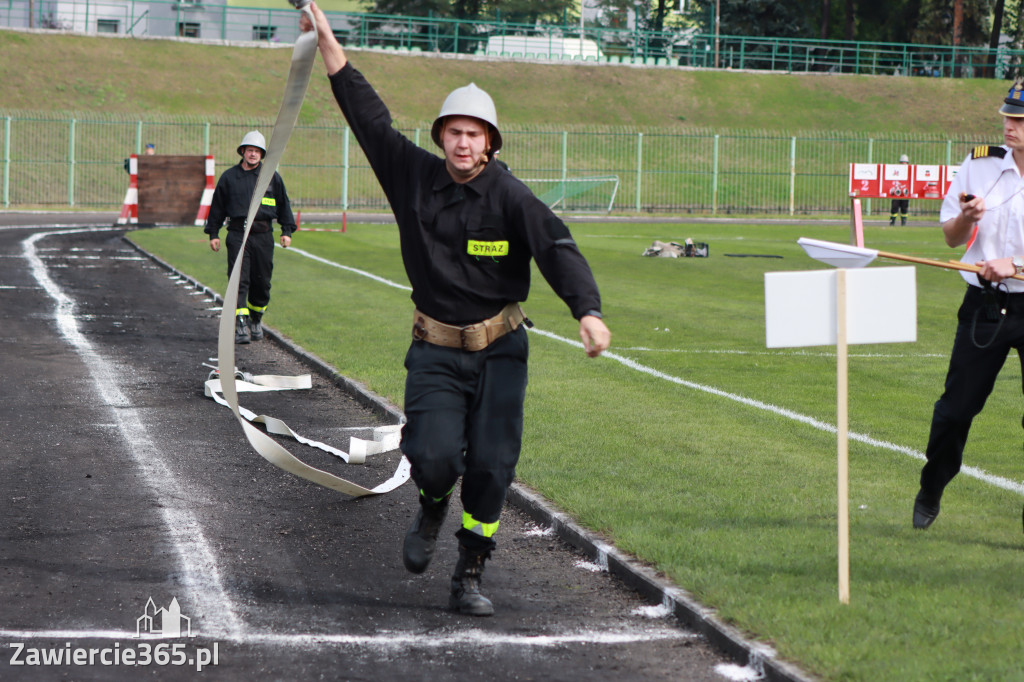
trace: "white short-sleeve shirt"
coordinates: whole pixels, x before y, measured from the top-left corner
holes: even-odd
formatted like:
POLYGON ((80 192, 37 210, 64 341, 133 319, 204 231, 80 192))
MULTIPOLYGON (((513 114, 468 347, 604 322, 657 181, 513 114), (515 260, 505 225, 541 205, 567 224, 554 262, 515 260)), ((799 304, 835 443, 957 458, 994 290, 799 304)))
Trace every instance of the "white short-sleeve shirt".
MULTIPOLYGON (((944 223, 960 214, 959 197, 963 192, 984 198, 986 210, 979 223, 976 234, 960 262, 973 264, 978 261, 1024 255, 1024 183, 1013 157, 1013 151, 1004 147, 979 147, 965 159, 944 198, 940 212, 940 221, 944 223), (987 149, 1006 149, 1005 156, 990 155, 980 156, 987 149)), ((1024 292, 1024 281, 1008 279, 1003 282, 1012 293, 1024 292)), ((974 272, 960 271, 966 282, 974 286, 980 286, 974 272)))

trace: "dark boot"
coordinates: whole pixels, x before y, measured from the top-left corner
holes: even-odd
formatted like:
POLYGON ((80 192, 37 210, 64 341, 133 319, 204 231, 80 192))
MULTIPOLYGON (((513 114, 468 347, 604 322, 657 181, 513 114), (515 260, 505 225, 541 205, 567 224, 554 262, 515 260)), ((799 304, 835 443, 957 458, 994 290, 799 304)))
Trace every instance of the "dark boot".
POLYGON ((424 572, 432 559, 438 535, 447 514, 450 495, 438 502, 428 501, 420 496, 420 507, 405 537, 403 548, 403 562, 408 571, 417 574, 424 572))
POLYGON ((480 593, 480 588, 484 564, 490 554, 490 550, 479 551, 468 549, 460 543, 459 548, 459 557, 451 583, 451 591, 449 603, 450 608, 464 614, 478 616, 493 616, 494 610, 492 602, 480 593))
POLYGON ((915 499, 913 511, 913 528, 921 530, 927 529, 935 520, 939 514, 940 508, 940 502, 939 498, 928 495, 922 490, 918 492, 915 499))
POLYGON ((248 321, 248 316, 239 314, 240 315, 236 315, 236 327, 235 344, 246 344, 250 343, 250 333, 248 321))
POLYGON ((901 226, 905 226, 907 223, 907 218, 905 217, 901 217, 901 226))
POLYGON ((252 341, 258 341, 264 339, 264 333, 261 324, 262 313, 258 312, 254 312, 250 310, 249 317, 249 328, 252 341))

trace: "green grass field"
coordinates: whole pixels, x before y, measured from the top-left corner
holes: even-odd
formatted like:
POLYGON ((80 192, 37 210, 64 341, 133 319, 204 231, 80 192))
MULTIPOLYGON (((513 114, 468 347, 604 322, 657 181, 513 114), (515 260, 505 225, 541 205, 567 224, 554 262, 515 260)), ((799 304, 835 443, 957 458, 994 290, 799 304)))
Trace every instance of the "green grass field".
MULTIPOLYGON (((850 467, 851 603, 840 605, 837 592, 836 489, 835 366, 834 348, 765 349, 764 272, 821 268, 795 244, 798 236, 847 241, 847 226, 578 223, 572 231, 598 277, 614 342, 608 356, 589 360, 577 346, 576 323, 538 274, 525 310, 534 323, 526 428, 519 478, 583 524, 653 566, 740 628, 806 670, 827 680, 1024 680, 1021 574, 1024 570, 1020 483, 1004 488, 964 473, 948 488, 939 520, 927 533, 911 530, 911 509, 921 463, 908 452, 923 452, 933 404, 942 388, 963 282, 957 272, 917 266, 918 340, 914 343, 850 347, 850 467), (679 241, 688 237, 711 244, 709 259, 654 259, 639 255, 654 239, 679 241), (725 254, 777 255, 783 258, 733 258, 725 254)), ((349 225, 347 233, 299 232, 290 251, 278 250, 269 324, 354 379, 401 406, 411 309, 409 292, 303 256, 299 250, 406 285, 393 226, 349 225)), ((1008 482, 1021 480, 1021 369, 1011 357, 971 435, 965 463, 1008 482)), ((130 237, 144 248, 217 290, 226 288, 224 255, 211 253, 199 228, 139 230, 130 237)), ((877 249, 943 260, 960 256, 944 246, 937 228, 869 228, 866 241, 877 249)))

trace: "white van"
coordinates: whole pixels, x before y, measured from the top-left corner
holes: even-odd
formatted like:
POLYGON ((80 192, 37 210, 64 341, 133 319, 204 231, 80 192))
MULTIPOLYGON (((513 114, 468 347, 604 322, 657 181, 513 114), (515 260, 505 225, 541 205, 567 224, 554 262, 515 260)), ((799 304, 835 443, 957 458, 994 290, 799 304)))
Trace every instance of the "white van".
POLYGON ((491 56, 510 56, 517 55, 524 58, 553 59, 589 59, 593 61, 602 59, 602 53, 597 43, 591 39, 568 38, 549 36, 526 36, 504 35, 489 37, 485 49, 485 54, 491 56))

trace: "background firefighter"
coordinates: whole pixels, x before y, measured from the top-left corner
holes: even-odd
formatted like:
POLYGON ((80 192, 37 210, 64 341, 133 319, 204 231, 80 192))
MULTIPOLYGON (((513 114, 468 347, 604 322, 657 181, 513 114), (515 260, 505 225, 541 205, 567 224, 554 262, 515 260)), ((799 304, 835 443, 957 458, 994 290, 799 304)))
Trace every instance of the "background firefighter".
MULTIPOLYGON (((263 338, 261 320, 269 304, 273 263, 274 243, 272 221, 276 219, 281 227, 281 246, 287 248, 296 229, 296 225, 283 181, 276 170, 261 201, 245 245, 236 304, 236 331, 235 342, 242 344, 263 338)), ((213 195, 209 214, 204 231, 210 238, 210 248, 216 253, 220 248, 219 230, 226 219, 228 223, 226 241, 229 278, 242 244, 246 219, 266 150, 265 137, 257 131, 250 131, 244 137, 237 150, 242 158, 238 164, 226 170, 219 179, 213 195)))

